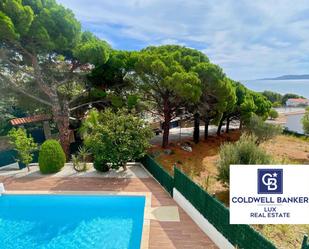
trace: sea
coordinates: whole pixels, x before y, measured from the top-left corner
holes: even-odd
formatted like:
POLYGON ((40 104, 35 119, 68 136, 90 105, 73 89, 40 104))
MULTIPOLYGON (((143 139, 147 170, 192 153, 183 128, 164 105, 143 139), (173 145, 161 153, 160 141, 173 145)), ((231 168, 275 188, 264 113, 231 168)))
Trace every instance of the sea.
POLYGON ((280 93, 280 94, 293 93, 300 95, 306 98, 309 98, 309 80, 241 80, 240 82, 242 83, 248 88, 258 92, 263 92, 264 90, 268 90, 280 93))
MULTIPOLYGON (((306 98, 309 98, 309 80, 242 80, 241 82, 248 88, 255 91, 260 92, 267 90, 275 92, 282 94, 291 93, 297 94, 306 98)), ((285 125, 285 127, 292 131, 300 133, 304 133, 302 126, 301 120, 304 114, 298 114, 296 115, 289 115, 287 118, 287 122, 285 125)), ((283 108, 278 108, 277 112, 288 112, 293 111, 288 108, 284 110, 280 110, 283 108)), ((303 108, 292 108, 296 111, 303 108)))

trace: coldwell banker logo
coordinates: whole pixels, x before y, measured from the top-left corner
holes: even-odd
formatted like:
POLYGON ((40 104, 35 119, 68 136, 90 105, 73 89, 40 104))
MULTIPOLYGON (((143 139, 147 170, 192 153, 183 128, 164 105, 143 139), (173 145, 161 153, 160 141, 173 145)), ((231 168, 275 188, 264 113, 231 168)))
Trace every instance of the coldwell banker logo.
POLYGON ((255 165, 230 165, 230 224, 309 224, 309 183, 308 179, 309 173, 309 165, 255 165))
POLYGON ((258 169, 258 194, 282 194, 283 192, 283 169, 258 169))

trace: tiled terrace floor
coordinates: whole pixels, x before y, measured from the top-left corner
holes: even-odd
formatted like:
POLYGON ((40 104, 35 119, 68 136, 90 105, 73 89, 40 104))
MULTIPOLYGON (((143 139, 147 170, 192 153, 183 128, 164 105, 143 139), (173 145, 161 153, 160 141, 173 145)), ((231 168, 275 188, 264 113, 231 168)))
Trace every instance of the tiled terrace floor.
MULTIPOLYGON (((169 206, 177 206, 176 202, 170 197, 154 179, 150 177, 146 178, 113 178, 91 177, 66 177, 44 176, 23 177, 3 176, 0 171, 0 182, 4 183, 6 190, 25 191, 25 190, 42 191, 110 191, 137 192, 151 192, 152 199, 151 201, 152 207, 169 206)), ((185 212, 179 207, 180 222, 162 222, 155 220, 150 220, 150 231, 149 248, 154 249, 170 249, 174 248, 181 249, 210 249, 217 248, 215 245, 199 228, 185 212)))

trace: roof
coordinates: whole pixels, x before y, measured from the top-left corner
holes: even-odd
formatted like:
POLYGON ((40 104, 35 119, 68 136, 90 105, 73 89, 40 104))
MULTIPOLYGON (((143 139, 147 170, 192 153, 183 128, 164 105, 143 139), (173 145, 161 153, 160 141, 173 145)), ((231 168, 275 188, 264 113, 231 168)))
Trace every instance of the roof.
POLYGON ((309 100, 308 99, 296 98, 291 98, 286 101, 289 101, 301 103, 305 103, 309 102, 309 100))
POLYGON ((25 124, 30 123, 39 122, 49 120, 51 119, 51 115, 45 114, 41 114, 43 115, 37 115, 26 117, 13 119, 10 121, 13 126, 25 124))

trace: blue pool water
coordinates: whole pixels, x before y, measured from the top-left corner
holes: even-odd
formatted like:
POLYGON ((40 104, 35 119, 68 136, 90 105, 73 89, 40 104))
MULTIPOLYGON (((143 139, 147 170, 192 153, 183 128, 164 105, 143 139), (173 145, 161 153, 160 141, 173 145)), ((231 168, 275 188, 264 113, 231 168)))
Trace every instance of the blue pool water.
POLYGON ((4 195, 0 197, 0 248, 3 249, 136 249, 140 248, 141 239, 144 215, 145 197, 139 196, 112 196, 52 195, 4 195))

